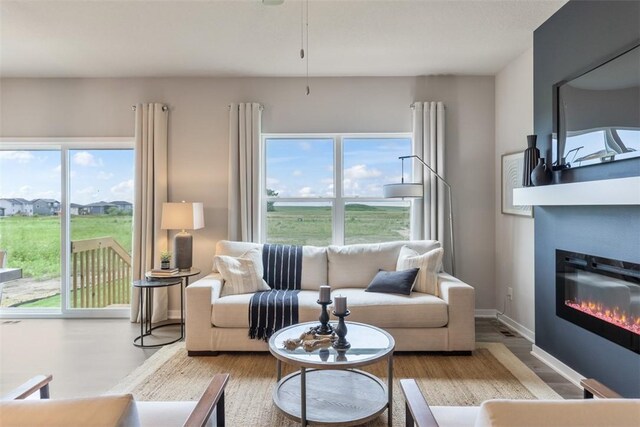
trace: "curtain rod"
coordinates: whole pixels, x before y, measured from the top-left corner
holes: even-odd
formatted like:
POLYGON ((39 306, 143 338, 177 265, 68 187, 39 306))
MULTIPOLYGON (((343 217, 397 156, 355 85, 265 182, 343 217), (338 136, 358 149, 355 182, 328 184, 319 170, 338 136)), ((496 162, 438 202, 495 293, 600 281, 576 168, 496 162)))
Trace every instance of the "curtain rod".
MULTIPOLYGON (((169 107, 167 105, 163 105, 162 107, 162 111, 166 111, 165 112, 169 110, 169 107)), ((132 111, 136 111, 136 105, 134 105, 130 108, 132 108, 132 111)))
MULTIPOLYGON (((262 111, 263 111, 264 108, 262 104, 259 104, 259 110, 262 111)), ((227 107, 230 110, 232 106, 232 104, 228 104, 227 107)), ((239 104, 234 104, 237 106, 239 106, 239 104)))

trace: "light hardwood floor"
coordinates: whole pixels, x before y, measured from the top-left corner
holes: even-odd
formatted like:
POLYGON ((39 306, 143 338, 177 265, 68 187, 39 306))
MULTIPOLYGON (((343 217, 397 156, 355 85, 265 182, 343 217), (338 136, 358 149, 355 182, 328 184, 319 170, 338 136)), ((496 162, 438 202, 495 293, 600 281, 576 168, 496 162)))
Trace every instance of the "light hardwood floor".
MULTIPOLYGON (((139 327, 125 319, 48 319, 10 320, 1 319, 0 324, 0 395, 3 395, 29 378, 38 374, 53 374, 52 397, 58 398, 101 394, 110 389, 153 354, 155 350, 135 348, 132 344, 133 338, 139 334, 139 327)), ((549 385, 565 398, 581 398, 581 391, 530 354, 531 343, 513 333, 493 319, 476 319, 476 336, 478 341, 491 342, 502 342, 519 358, 549 385)), ((173 327, 164 328, 163 334, 172 332, 173 327)))

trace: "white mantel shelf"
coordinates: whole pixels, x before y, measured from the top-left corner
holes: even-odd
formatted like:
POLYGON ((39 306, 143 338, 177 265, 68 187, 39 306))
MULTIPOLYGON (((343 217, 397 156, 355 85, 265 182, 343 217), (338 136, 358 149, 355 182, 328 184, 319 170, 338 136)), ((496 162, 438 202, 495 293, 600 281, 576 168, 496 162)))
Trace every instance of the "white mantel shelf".
POLYGON ((640 177, 633 177, 573 183, 549 185, 545 186, 518 188, 513 190, 513 199, 514 205, 549 206, 596 205, 640 205, 640 177))

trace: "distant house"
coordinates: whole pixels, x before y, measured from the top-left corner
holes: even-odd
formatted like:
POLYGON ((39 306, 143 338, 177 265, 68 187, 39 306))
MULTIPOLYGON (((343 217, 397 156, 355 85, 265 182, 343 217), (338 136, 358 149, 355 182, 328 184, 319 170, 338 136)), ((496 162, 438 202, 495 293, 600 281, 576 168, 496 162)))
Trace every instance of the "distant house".
POLYGON ((33 214, 45 216, 58 215, 60 211, 60 204, 57 200, 51 199, 36 199, 31 202, 33 206, 33 214))
POLYGON ((6 216, 5 215, 5 208, 1 207, 0 208, 0 217, 6 216))
POLYGON ((76 203, 71 203, 70 206, 70 214, 73 215, 80 215, 82 214, 81 211, 84 206, 76 203))
POLYGON ((133 205, 129 202, 125 201, 112 201, 111 204, 116 205, 116 206, 120 211, 125 212, 132 212, 133 205))
POLYGON ((4 208, 4 215, 8 216, 17 215, 25 215, 29 216, 33 215, 33 205, 31 201, 21 198, 0 198, 0 208, 4 208))
POLYGON ((81 210, 81 215, 83 211, 86 215, 102 215, 108 213, 108 208, 116 208, 115 204, 107 202, 101 201, 99 202, 95 202, 84 206, 81 210))

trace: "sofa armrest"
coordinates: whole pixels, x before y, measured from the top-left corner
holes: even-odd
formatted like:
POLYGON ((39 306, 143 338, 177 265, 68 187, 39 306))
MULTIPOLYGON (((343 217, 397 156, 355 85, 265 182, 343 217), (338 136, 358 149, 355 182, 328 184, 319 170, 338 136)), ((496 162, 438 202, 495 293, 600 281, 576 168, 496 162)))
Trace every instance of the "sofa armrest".
POLYGON ((470 351, 475 349, 475 291, 473 287, 446 273, 440 273, 438 276, 438 284, 440 296, 448 305, 448 324, 449 332, 448 351, 470 351))
POLYGON ((212 308, 212 300, 219 298, 223 282, 219 273, 212 273, 188 286, 186 289, 186 346, 188 351, 209 351, 212 308))

